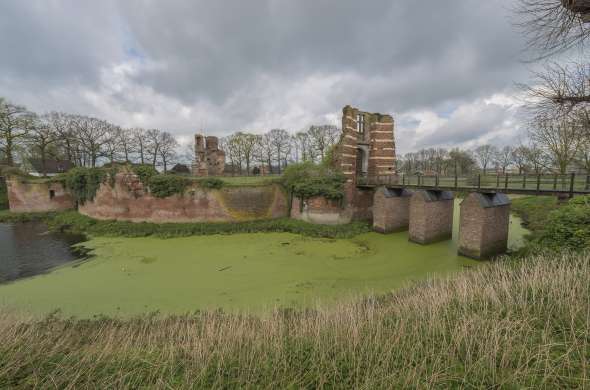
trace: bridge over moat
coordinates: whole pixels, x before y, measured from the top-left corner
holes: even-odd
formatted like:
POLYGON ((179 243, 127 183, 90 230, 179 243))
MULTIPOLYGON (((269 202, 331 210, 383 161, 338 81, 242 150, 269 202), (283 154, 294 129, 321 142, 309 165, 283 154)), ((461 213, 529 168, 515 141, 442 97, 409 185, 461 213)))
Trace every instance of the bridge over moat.
POLYGON ((564 199, 579 195, 590 194, 590 175, 528 174, 515 175, 499 174, 490 175, 480 174, 468 176, 414 175, 398 174, 395 169, 396 153, 393 116, 366 112, 347 105, 343 110, 342 121, 342 137, 334 151, 334 162, 347 178, 346 207, 354 212, 372 210, 374 230, 385 233, 400 230, 409 230, 410 241, 425 244, 451 238, 452 234, 454 199, 455 193, 466 194, 461 204, 459 235, 459 253, 474 258, 488 258, 505 252, 507 248, 510 205, 508 194, 549 195, 564 199), (366 200, 372 196, 372 203, 366 200))
POLYGON ((510 209, 510 200, 506 194, 551 195, 566 198, 581 194, 590 194, 590 176, 564 175, 477 175, 469 177, 449 177, 414 175, 356 177, 356 187, 367 189, 375 188, 375 195, 373 205, 373 225, 375 230, 384 233, 405 230, 409 230, 409 241, 425 244, 452 238, 454 192, 467 193, 460 206, 459 245, 458 254, 478 259, 488 258, 504 253, 507 249, 510 209))

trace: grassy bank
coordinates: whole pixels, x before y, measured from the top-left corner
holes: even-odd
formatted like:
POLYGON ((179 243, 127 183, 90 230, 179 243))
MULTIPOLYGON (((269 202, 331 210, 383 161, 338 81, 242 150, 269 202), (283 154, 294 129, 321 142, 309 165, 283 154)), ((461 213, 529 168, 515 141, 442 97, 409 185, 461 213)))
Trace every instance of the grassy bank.
POLYGON ((529 243, 525 251, 548 249, 559 251, 565 249, 579 251, 590 248, 590 196, 577 196, 562 204, 558 204, 554 197, 529 197, 517 199, 513 202, 513 210, 524 220, 525 224, 532 232, 529 238, 529 243))
POLYGON ((75 211, 70 211, 54 213, 12 213, 5 211, 0 211, 0 222, 10 222, 43 221, 53 230, 65 230, 75 233, 81 233, 96 236, 121 237, 143 237, 152 236, 162 238, 181 237, 202 235, 248 233, 276 232, 300 234, 306 236, 328 238, 348 238, 371 231, 370 225, 365 222, 355 222, 344 225, 318 225, 288 218, 234 223, 141 223, 107 220, 97 220, 83 215, 75 211))
POLYGON ((559 206, 556 197, 550 196, 529 196, 525 197, 520 197, 512 199, 511 210, 523 220, 523 225, 533 232, 538 232, 544 229, 550 212, 557 209, 559 206))
POLYGON ((590 386, 590 283, 590 255, 534 256, 519 262, 500 262, 456 275, 447 280, 433 280, 389 296, 344 304, 335 308, 301 312, 283 311, 264 317, 233 315, 214 312, 174 317, 145 317, 123 321, 104 319, 82 321, 48 318, 42 321, 32 321, 7 312, 0 313, 0 387, 74 388, 79 387, 101 388, 142 387, 175 388, 233 388, 237 387, 308 388, 579 388, 590 386))

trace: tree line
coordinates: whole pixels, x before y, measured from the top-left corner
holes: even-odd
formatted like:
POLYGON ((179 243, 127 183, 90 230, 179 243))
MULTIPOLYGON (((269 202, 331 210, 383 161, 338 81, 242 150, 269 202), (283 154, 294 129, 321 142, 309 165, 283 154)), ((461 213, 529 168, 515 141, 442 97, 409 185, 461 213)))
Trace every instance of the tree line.
POLYGON ((165 172, 177 155, 178 142, 170 133, 156 129, 124 128, 94 117, 56 112, 39 115, 22 106, 0 98, 0 161, 3 165, 14 166, 18 161, 25 162, 31 159, 41 160, 42 174, 46 173, 45 163, 50 159, 69 161, 76 166, 93 167, 106 163, 123 162, 132 162, 162 167, 165 172))
POLYGON ((499 147, 488 144, 481 145, 471 150, 465 150, 457 148, 449 150, 442 148, 427 148, 403 155, 398 161, 398 170, 406 174, 437 174, 441 176, 464 176, 477 172, 498 174, 515 173, 521 174, 530 173, 534 174, 553 173, 565 174, 574 171, 590 173, 590 143, 562 143, 563 148, 552 148, 552 143, 532 142, 528 145, 510 146, 499 147))
MULTIPOLYGON (((151 165, 160 168, 165 172, 176 162, 190 163, 194 158, 194 148, 192 144, 182 151, 176 138, 169 132, 156 129, 124 128, 94 117, 57 112, 52 112, 40 115, 0 97, 0 165, 14 166, 35 159, 41 161, 42 175, 46 174, 46 162, 51 159, 71 162, 74 166, 95 167, 108 163, 125 162, 151 165)), ((264 167, 267 172, 281 173, 285 166, 292 162, 310 161, 319 162, 323 160, 330 149, 339 139, 340 129, 331 125, 315 125, 292 135, 285 129, 275 129, 263 134, 239 131, 220 139, 220 146, 226 153, 226 162, 230 174, 252 174, 264 167)))
POLYGON ((306 129, 291 135, 286 129, 273 129, 263 134, 256 134, 248 132, 237 132, 220 139, 220 145, 226 153, 226 161, 232 174, 246 174, 257 173, 261 169, 265 169, 269 173, 275 173, 280 174, 289 163, 309 161, 317 163, 323 161, 329 156, 331 149, 339 140, 341 131, 338 127, 331 125, 313 125, 306 129))

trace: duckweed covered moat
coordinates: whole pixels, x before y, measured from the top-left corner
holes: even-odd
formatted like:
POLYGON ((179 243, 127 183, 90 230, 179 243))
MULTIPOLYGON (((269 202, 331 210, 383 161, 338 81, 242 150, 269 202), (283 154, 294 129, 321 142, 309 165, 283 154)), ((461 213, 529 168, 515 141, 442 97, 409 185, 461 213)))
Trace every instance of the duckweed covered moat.
MULTIPOLYGON (((74 266, 64 265, 50 273, 0 285, 0 306, 41 315, 57 310, 67 316, 89 317, 100 314, 125 316, 157 311, 164 313, 183 313, 206 309, 241 310, 260 312, 276 307, 311 307, 319 302, 324 304, 369 293, 385 293, 409 283, 435 275, 443 275, 482 264, 456 255, 456 241, 449 241, 423 246, 408 242, 407 232, 386 235, 367 233, 351 239, 324 239, 305 237, 288 233, 266 233, 202 236, 166 239, 150 238, 94 238, 81 244, 92 250, 94 257, 90 260, 74 266)), ((509 245, 513 248, 521 244, 526 230, 521 227, 517 217, 511 219, 509 245)))

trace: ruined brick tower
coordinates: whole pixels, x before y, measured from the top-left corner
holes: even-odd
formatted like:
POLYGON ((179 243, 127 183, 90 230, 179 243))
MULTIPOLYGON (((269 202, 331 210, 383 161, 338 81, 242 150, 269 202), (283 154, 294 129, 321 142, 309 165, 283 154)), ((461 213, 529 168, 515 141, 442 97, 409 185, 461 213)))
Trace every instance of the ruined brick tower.
POLYGON ((218 147, 218 138, 213 136, 205 136, 198 133, 195 137, 195 159, 193 163, 193 175, 198 176, 218 176, 223 174, 225 166, 225 152, 218 147))
POLYGON ((396 158, 394 136, 394 122, 392 116, 384 114, 364 112, 347 105, 343 108, 342 127, 342 136, 335 153, 335 162, 353 184, 356 184, 359 177, 391 175, 396 175, 395 162, 396 158))

